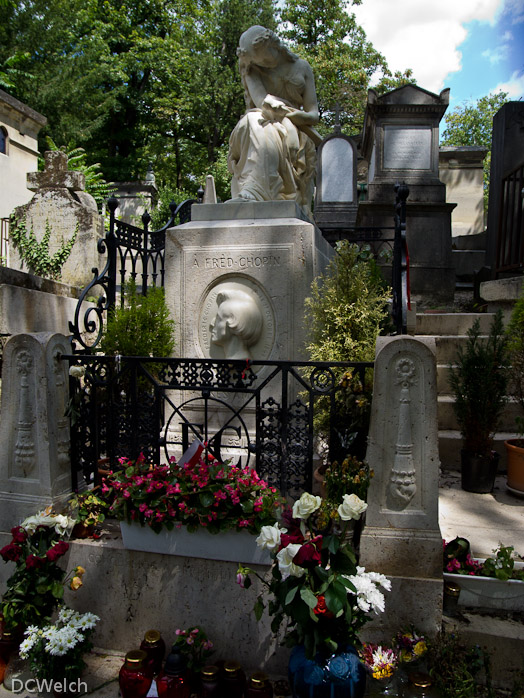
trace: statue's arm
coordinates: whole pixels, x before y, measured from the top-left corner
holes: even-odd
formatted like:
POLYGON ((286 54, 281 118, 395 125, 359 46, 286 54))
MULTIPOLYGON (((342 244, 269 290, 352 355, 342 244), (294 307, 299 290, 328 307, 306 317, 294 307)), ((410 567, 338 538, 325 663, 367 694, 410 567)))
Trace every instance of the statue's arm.
POLYGON ((305 86, 303 96, 303 110, 293 109, 288 113, 288 118, 298 126, 312 126, 319 122, 319 113, 318 104, 313 73, 310 65, 305 61, 303 61, 305 76, 305 86))

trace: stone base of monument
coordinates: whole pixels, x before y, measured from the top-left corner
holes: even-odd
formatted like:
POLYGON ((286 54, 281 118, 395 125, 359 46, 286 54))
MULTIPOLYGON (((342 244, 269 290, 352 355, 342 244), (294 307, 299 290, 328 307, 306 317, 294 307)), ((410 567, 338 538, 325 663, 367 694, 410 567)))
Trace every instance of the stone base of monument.
MULTIPOLYGON (((253 612, 253 606, 258 595, 263 591, 262 584, 252 575, 253 585, 248 589, 241 589, 235 581, 239 559, 231 562, 125 550, 115 522, 106 522, 106 533, 100 540, 73 541, 67 560, 67 570, 79 565, 86 567, 81 594, 66 590, 65 602, 80 612, 93 612, 106 621, 98 624, 93 637, 96 646, 114 650, 127 650, 139 646, 145 631, 150 628, 158 629, 168 644, 176 639, 175 629, 202 626, 214 644, 214 657, 239 661, 247 672, 260 669, 274 675, 286 675, 289 650, 279 645, 279 638, 274 638, 270 628, 271 619, 266 612, 258 623, 253 612)), ((268 573, 268 565, 249 565, 262 577, 268 573)), ((9 534, 0 534, 0 543, 5 544, 11 539, 9 534)), ((0 583, 7 579, 7 575, 0 577, 0 583)), ((5 574, 3 566, 0 570, 1 575, 5 574)))
POLYGON ((379 642, 394 636, 399 630, 408 627, 415 622, 416 631, 429 636, 434 636, 440 628, 442 617, 442 542, 439 532, 425 534, 420 531, 404 531, 365 527, 361 539, 361 555, 359 563, 368 570, 379 571, 387 576, 392 585, 391 591, 385 593, 385 613, 373 618, 372 622, 364 628, 366 640, 379 642))
POLYGON ((260 319, 260 330, 248 341, 245 358, 280 360, 305 359, 304 300, 310 293, 311 281, 322 272, 334 253, 320 231, 294 201, 275 201, 195 205, 192 209, 192 221, 169 230, 166 236, 165 263, 166 271, 165 286, 167 302, 179 328, 177 355, 186 357, 234 358, 220 339, 212 339, 212 328, 223 292, 243 293, 248 296, 260 319))
MULTIPOLYGON (((422 301, 429 298, 433 302, 448 302, 453 300, 455 288, 455 269, 452 256, 451 213, 455 204, 424 202, 411 202, 408 197, 406 217, 406 234, 409 256, 409 274, 411 293, 413 297, 422 301)), ((359 204, 357 225, 364 226, 384 227, 393 225, 392 204, 388 201, 384 203, 366 201, 359 204)), ((387 230, 382 234, 385 238, 393 236, 393 231, 387 230)), ((390 267, 384 267, 385 276, 390 275, 390 267)))
POLYGON ((69 420, 66 416, 68 379, 68 364, 59 357, 70 352, 70 345, 64 336, 51 333, 39 333, 33 335, 19 334, 10 338, 6 344, 3 357, 2 394, 2 418, 0 424, 0 441, 3 451, 0 463, 0 530, 9 530, 24 519, 49 505, 59 506, 65 502, 71 492, 71 478, 69 420))

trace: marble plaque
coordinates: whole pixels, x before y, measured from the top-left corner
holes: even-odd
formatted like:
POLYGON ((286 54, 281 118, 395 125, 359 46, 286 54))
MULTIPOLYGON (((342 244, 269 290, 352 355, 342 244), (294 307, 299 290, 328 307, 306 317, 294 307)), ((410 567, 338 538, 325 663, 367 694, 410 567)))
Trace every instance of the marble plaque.
POLYGON ((332 138, 323 145, 321 156, 322 177, 321 182, 321 202, 337 202, 350 203, 354 202, 353 189, 353 150, 350 143, 343 138, 332 138))
POLYGON ((432 128, 427 127, 384 126, 384 169, 421 170, 431 170, 431 150, 432 128))

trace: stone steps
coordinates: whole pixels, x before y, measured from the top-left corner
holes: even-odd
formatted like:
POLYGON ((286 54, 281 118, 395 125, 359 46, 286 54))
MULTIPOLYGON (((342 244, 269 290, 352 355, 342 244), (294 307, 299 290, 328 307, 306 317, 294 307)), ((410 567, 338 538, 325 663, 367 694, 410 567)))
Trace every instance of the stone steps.
MULTIPOLYGON (((440 460, 443 469, 460 469, 460 453, 462 441, 453 408, 454 401, 449 384, 450 368, 454 365, 458 346, 465 344, 468 338, 467 331, 478 318, 480 325, 481 337, 487 337, 493 318, 492 313, 475 313, 425 312, 416 315, 416 336, 435 338, 437 358, 437 376, 439 447, 440 460)), ((504 440, 515 437, 515 417, 521 413, 519 405, 511 397, 504 410, 499 428, 500 432, 495 435, 495 449, 501 454, 500 470, 504 472, 506 459, 504 444, 504 440)))
MULTIPOLYGON (((438 395, 438 420, 439 430, 452 430, 459 429, 453 407, 454 399, 451 395, 438 395)), ((514 430, 515 423, 515 419, 521 412, 520 406, 514 398, 510 398, 504 409, 499 425, 499 431, 510 432, 514 430)))
POLYGON ((522 614, 478 612, 474 612, 470 609, 464 609, 459 606, 459 614, 452 618, 444 615, 443 622, 443 630, 448 633, 457 633, 466 646, 480 646, 489 654, 493 686, 497 689, 512 691, 516 685, 520 686, 520 691, 511 695, 522 696, 523 675, 524 669, 523 661, 524 653, 524 624, 522 620, 522 614))

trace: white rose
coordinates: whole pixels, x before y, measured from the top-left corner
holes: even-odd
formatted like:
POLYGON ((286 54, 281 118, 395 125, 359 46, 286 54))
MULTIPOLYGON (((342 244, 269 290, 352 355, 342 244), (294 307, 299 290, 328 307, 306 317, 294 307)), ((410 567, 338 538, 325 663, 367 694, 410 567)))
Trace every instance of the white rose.
POLYGON ((290 544, 277 553, 276 558, 278 562, 279 569, 282 575, 283 580, 287 579, 289 576, 300 577, 305 574, 305 569, 293 563, 292 560, 302 546, 299 544, 290 544))
POLYGON ((367 503, 362 500, 355 494, 346 495, 346 493, 343 497, 343 501, 337 510, 341 519, 345 521, 352 519, 358 520, 362 514, 367 508, 367 503))
POLYGON ((304 491, 299 500, 294 503, 292 513, 294 518, 299 519, 306 519, 321 506, 321 497, 313 495, 304 491))
POLYGON ((256 540, 258 547, 272 551, 276 550, 280 546, 281 540, 281 533, 287 529, 280 529, 278 522, 273 526, 266 525, 262 527, 259 535, 256 540))

